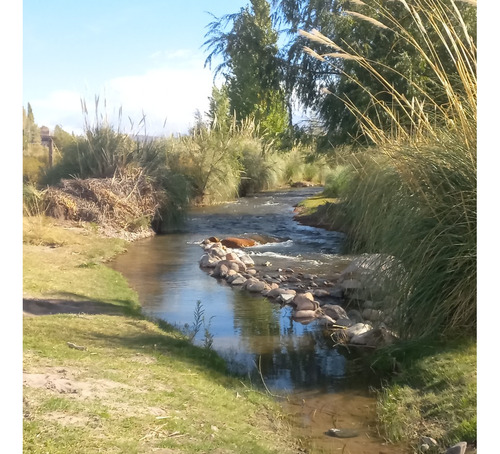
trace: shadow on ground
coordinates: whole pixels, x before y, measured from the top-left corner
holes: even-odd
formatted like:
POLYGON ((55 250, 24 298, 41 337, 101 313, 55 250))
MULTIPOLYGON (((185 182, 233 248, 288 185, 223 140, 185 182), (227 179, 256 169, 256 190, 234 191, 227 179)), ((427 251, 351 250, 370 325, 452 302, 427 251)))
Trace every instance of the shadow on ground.
POLYGON ((124 315, 124 307, 108 304, 102 302, 89 300, 82 300, 76 301, 69 299, 51 299, 23 298, 23 316, 35 316, 59 314, 93 314, 120 315, 124 315))

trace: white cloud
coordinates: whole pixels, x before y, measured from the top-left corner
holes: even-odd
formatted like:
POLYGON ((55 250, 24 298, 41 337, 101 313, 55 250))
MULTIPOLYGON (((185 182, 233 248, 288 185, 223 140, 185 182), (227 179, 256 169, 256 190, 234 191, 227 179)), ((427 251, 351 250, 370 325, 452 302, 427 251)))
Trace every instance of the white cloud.
POLYGON ((152 60, 159 61, 178 59, 184 59, 193 55, 192 51, 188 49, 179 49, 174 51, 166 51, 168 50, 154 52, 150 57, 152 60))
MULTIPOLYGON (((88 108, 90 121, 95 117, 95 96, 98 95, 100 99, 99 113, 116 119, 118 111, 122 108, 121 130, 126 130, 130 127, 127 117, 131 118, 137 126, 144 114, 146 118, 147 134, 168 135, 172 133, 185 133, 194 122, 194 114, 197 109, 204 113, 207 109, 213 81, 213 76, 209 70, 203 68, 203 60, 199 58, 183 59, 184 50, 179 50, 177 65, 148 70, 141 74, 123 76, 106 81, 94 91, 88 86, 82 92, 63 90, 54 91, 44 98, 30 101, 37 124, 52 127, 58 124, 70 132, 81 133, 83 122, 83 116, 81 108, 81 99, 85 100, 88 108)), ((116 127, 116 121, 111 121, 116 127)))
POLYGON ((194 117, 194 112, 198 109, 203 113, 207 108, 212 85, 212 74, 200 65, 199 69, 195 68, 185 69, 166 68, 151 70, 141 75, 120 77, 107 82, 106 95, 113 103, 118 103, 122 106, 124 115, 130 116, 136 120, 140 120, 142 111, 146 116, 146 120, 150 127, 151 133, 157 133, 186 132, 194 117), (165 129, 162 128, 165 122, 165 129))
POLYGON ((76 91, 66 90, 58 90, 50 93, 46 98, 39 98, 29 101, 34 113, 36 123, 40 126, 44 125, 48 126, 52 129, 57 125, 61 125, 66 131, 70 132, 81 133, 83 122, 81 107, 81 101, 82 95, 76 91))

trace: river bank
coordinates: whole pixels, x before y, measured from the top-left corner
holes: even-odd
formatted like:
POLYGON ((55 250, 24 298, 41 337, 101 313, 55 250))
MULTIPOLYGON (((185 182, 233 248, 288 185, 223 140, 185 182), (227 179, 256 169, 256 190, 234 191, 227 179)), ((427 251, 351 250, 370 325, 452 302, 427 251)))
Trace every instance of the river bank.
MULTIPOLYGON (((430 452, 444 452, 447 446, 466 441, 467 448, 457 452, 476 452, 477 436, 477 353, 476 339, 470 336, 459 338, 444 338, 438 335, 433 338, 402 342, 393 346, 381 349, 372 357, 368 357, 368 367, 377 370, 381 376, 386 376, 386 385, 378 392, 377 405, 377 415, 380 428, 387 439, 393 442, 400 441, 411 444, 417 452, 430 449, 430 452), (429 437, 437 443, 429 445, 429 440, 421 437, 429 437)), ((327 198, 319 194, 298 204, 295 210, 295 220, 302 224, 349 233, 349 226, 343 219, 343 209, 336 199, 327 198)))
MULTIPOLYGON (((94 344, 95 338, 109 339, 115 336, 115 332, 106 334, 104 327, 125 317, 119 336, 127 338, 126 331, 130 325, 129 319, 142 318, 138 313, 138 296, 129 290, 129 284, 118 273, 114 273, 102 263, 127 248, 127 243, 117 239, 100 239, 94 226, 76 229, 70 223, 54 230, 54 220, 47 220, 24 226, 25 244, 25 294, 38 309, 48 303, 57 304, 57 298, 73 308, 74 315, 62 315, 54 316, 53 326, 43 325, 38 339, 36 317, 30 318, 25 325, 25 337, 30 349, 29 361, 34 352, 36 368, 32 369, 30 363, 26 363, 30 374, 44 374, 49 378, 40 386, 57 388, 63 379, 75 384, 66 392, 71 400, 64 399, 56 404, 64 410, 67 406, 70 411, 61 416, 50 430, 44 443, 52 443, 51 439, 66 419, 70 421, 80 412, 75 410, 72 394, 85 395, 84 387, 79 387, 77 376, 88 380, 97 376, 133 386, 133 380, 123 377, 110 378, 110 371, 89 361, 87 371, 77 370, 64 375, 53 374, 53 368, 69 370, 54 360, 46 361, 57 350, 62 359, 61 350, 78 355, 81 351, 94 353, 89 346, 98 350, 105 347, 106 343, 94 344), (79 312, 84 312, 94 310, 94 315, 85 315, 83 319, 101 320, 98 330, 86 328, 92 334, 90 343, 84 332, 79 332, 76 328, 82 316, 79 312), (61 330, 61 336, 53 337, 58 325, 66 325, 68 318, 73 317, 75 324, 68 324, 73 330, 61 330), (112 309, 111 313, 103 314, 104 308, 112 309), (97 375, 88 374, 96 366, 97 375), (107 287, 104 282, 112 282, 113 286, 107 287), (96 301, 103 301, 104 305, 97 305, 96 301), (74 347, 83 347, 88 350, 80 350, 74 347), (35 262, 43 266, 32 266, 35 262), (70 335, 75 329, 75 337, 70 335), (44 344, 43 350, 37 347, 44 344)), ((413 444, 418 449, 420 436, 425 435, 436 438, 441 447, 446 446, 450 436, 461 438, 463 433, 468 433, 468 440, 473 441, 475 436, 475 343, 468 347, 452 345, 422 345, 411 354, 400 348, 383 358, 377 360, 377 367, 384 362, 397 364, 398 371, 387 367, 379 368, 385 373, 390 369, 391 379, 379 395, 381 404, 377 410, 379 420, 376 424, 384 431, 385 436, 395 441, 400 440, 413 444), (449 421, 449 408, 453 409, 453 420, 449 421), (444 381, 446 388, 441 387, 444 381)), ((53 412, 50 396, 36 396, 40 389, 35 387, 33 394, 35 403, 27 401, 25 411, 37 424, 27 426, 37 434, 41 434, 45 413, 53 412)), ((274 446, 272 438, 285 439, 287 449, 294 444, 297 433, 291 434, 289 425, 281 419, 284 412, 278 407, 273 407, 284 426, 268 439, 270 446, 274 446)), ((149 354, 156 351, 159 332, 153 327, 151 342, 139 345, 140 341, 131 348, 128 342, 126 348, 140 354, 146 349, 149 354)), ((176 441, 185 437, 174 433, 182 431, 172 429, 158 438, 158 446, 163 446, 159 439, 171 438, 176 441)), ((139 331, 131 332, 130 337, 140 337, 139 332, 147 327, 141 324, 139 331)), ((259 411, 259 404, 269 408, 264 398, 251 411, 259 411)), ((142 444, 136 444, 133 452, 144 452, 142 444)), ((123 387, 121 393, 114 394, 115 400, 124 398, 123 387)), ((202 354, 192 353, 198 358, 204 358, 206 351, 201 349, 202 354)), ((241 396, 246 388, 237 388, 235 392, 241 396)), ((206 424, 202 411, 198 424, 206 424)), ((192 370, 184 368, 182 374, 193 374, 192 370)), ((222 415, 215 427, 219 428, 224 418, 222 415)), ((119 369, 126 366, 125 361, 115 366, 119 369)), ((155 377, 160 372, 147 368, 155 377)), ((122 420, 113 414, 113 423, 122 420)), ((72 357, 73 367, 77 364, 76 357, 72 357)), ((138 426, 145 428, 144 422, 137 422, 138 426)), ((168 336, 161 341, 170 344, 168 336)), ((117 350, 118 355, 126 355, 124 351, 117 350)), ((115 436, 119 438, 124 436, 117 431, 115 436)), ((95 416, 95 410, 85 412, 95 416)), ((162 413, 157 421, 164 421, 162 413)), ((159 383, 156 378, 152 377, 153 383, 159 383)), ((163 375, 162 381, 171 379, 163 375)), ((256 450, 255 452, 270 452, 274 451, 256 450)), ((177 452, 192 452, 188 446, 186 451, 177 452)), ((176 445, 174 449, 185 449, 176 445)), ((213 386, 205 381, 205 386, 213 386)), ((137 402, 137 396, 131 400, 137 402)), ((105 413, 111 413, 109 407, 105 413)), ((152 323, 143 319, 146 324, 152 323)), ((211 401, 206 405, 214 405, 211 401)))
POLYGON ((193 346, 186 336, 166 324, 148 320, 140 314, 137 295, 120 274, 107 267, 105 263, 128 246, 124 240, 104 238, 96 233, 92 226, 82 224, 78 227, 46 218, 24 218, 24 296, 25 300, 23 378, 24 450, 31 453, 94 453, 99 451, 136 453, 241 452, 265 453, 298 452, 297 440, 278 403, 247 383, 227 376, 224 362, 211 350, 193 346), (36 308, 39 314, 63 311, 65 305, 69 313, 33 317, 36 308))

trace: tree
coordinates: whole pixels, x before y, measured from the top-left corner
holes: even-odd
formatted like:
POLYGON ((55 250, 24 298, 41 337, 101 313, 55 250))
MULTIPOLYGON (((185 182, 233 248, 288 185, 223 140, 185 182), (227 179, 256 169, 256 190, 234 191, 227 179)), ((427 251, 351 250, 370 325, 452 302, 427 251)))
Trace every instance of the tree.
POLYGON ((56 125, 54 129, 53 138, 55 146, 60 150, 61 150, 68 146, 76 141, 75 136, 69 133, 63 129, 60 125, 56 125))
POLYGON ((241 8, 239 13, 216 18, 209 26, 208 39, 203 45, 211 51, 206 60, 205 64, 210 66, 215 56, 221 56, 223 60, 216 68, 215 75, 221 73, 225 78, 230 106, 230 112, 234 112, 238 122, 252 116, 260 126, 263 133, 275 138, 284 132, 289 122, 285 93, 282 87, 277 55, 278 51, 277 41, 278 35, 272 24, 269 3, 265 0, 251 0, 251 7, 241 8), (229 32, 224 31, 231 22, 232 26, 229 32))
POLYGON ((230 108, 230 102, 228 92, 228 87, 225 83, 221 88, 213 87, 212 90, 212 95, 209 99, 209 109, 206 113, 211 127, 217 127, 222 131, 226 133, 229 131, 233 120, 233 115, 230 108))
POLYGON ((37 144, 41 143, 40 131, 38 127, 35 122, 34 116, 30 102, 27 106, 27 113, 23 106, 23 150, 27 149, 29 144, 37 144))
MULTIPOLYGON (((391 95, 376 77, 352 59, 338 58, 344 50, 353 55, 359 55, 376 64, 380 75, 400 93, 404 93, 410 99, 418 92, 420 87, 428 93, 433 93, 434 98, 446 103, 446 97, 439 88, 440 84, 428 64, 402 34, 393 32, 394 24, 387 20, 388 15, 394 18, 402 27, 415 36, 419 34, 406 6, 416 4, 413 0, 405 2, 381 2, 373 0, 274 0, 279 11, 280 23, 287 26, 288 42, 281 52, 282 61, 289 64, 285 77, 287 90, 293 90, 304 106, 319 113, 326 132, 325 138, 328 144, 340 144, 361 139, 359 125, 346 105, 346 100, 357 106, 365 106, 365 115, 378 123, 381 128, 389 127, 391 119, 380 115, 372 100, 391 103, 391 95), (298 33, 300 29, 309 32, 315 28, 335 44, 336 50, 321 40, 312 40, 298 33), (303 51, 305 46, 312 50, 308 53, 303 51)), ((475 10, 471 7, 461 3, 460 8, 469 33, 475 37, 475 10)), ((447 55, 446 45, 438 44, 435 49, 436 55, 447 55)), ((431 42, 442 43, 441 39, 432 39, 432 27, 428 27, 431 42)), ((442 58, 443 64, 451 64, 452 59, 442 58)), ((451 67, 446 71, 451 74, 457 70, 451 67)), ((451 0, 442 0, 451 8, 451 0)))

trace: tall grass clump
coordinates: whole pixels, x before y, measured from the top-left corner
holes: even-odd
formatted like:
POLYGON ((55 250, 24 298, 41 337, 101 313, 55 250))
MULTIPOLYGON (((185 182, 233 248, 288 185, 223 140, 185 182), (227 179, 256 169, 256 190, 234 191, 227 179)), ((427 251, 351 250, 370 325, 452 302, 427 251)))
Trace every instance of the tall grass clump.
POLYGON ((239 157, 236 151, 236 142, 238 137, 237 126, 233 125, 228 131, 218 126, 210 127, 201 123, 194 127, 189 135, 176 138, 169 138, 167 150, 167 167, 178 174, 184 175, 188 182, 191 202, 198 204, 211 204, 233 199, 237 196, 240 179, 240 172, 241 168, 239 157))
POLYGON ((44 206, 43 197, 44 191, 38 190, 34 184, 27 183, 23 185, 23 216, 38 216, 44 214, 44 206))
POLYGON ((264 139, 259 131, 259 125, 250 117, 237 123, 235 119, 225 123, 219 123, 215 120, 204 122, 199 119, 196 125, 187 136, 169 138, 166 152, 168 169, 185 176, 188 182, 191 201, 195 204, 214 204, 232 200, 237 197, 272 188, 279 184, 281 175, 277 164, 280 158, 272 143, 264 139))
MULTIPOLYGON (((318 55, 311 48, 305 51, 323 60, 333 56, 332 65, 342 72, 341 60, 354 61, 380 83, 380 91, 388 95, 390 101, 384 101, 371 94, 371 103, 379 112, 378 118, 390 119, 390 128, 365 114, 367 106, 356 105, 346 97, 344 101, 373 145, 370 149, 355 155, 350 159, 351 172, 347 183, 340 192, 352 230, 349 239, 351 251, 375 252, 392 256, 398 265, 390 277, 390 289, 393 294, 402 337, 423 337, 441 334, 474 334, 476 327, 476 218, 477 184, 476 131, 477 120, 476 95, 476 45, 454 0, 400 0, 396 2, 375 1, 351 2, 357 11, 345 13, 379 28, 391 40, 403 40, 411 46, 432 72, 432 84, 423 85, 400 73, 397 77, 405 77, 414 94, 411 98, 397 91, 385 75, 390 68, 369 60, 344 43, 335 43, 317 31, 301 32, 307 37, 331 48, 333 53, 318 55), (390 11, 395 3, 403 6, 413 23, 405 28, 390 11)), ((344 71, 343 75, 356 83, 356 79, 344 71)))
POLYGON ((241 161, 242 168, 239 195, 244 196, 273 188, 277 186, 280 178, 279 171, 277 167, 277 163, 279 159, 278 153, 261 139, 256 138, 241 141, 240 145, 241 161))
MULTIPOLYGON (((167 167, 166 151, 167 145, 165 140, 148 136, 145 127, 145 116, 139 122, 138 131, 122 132, 121 127, 121 110, 118 117, 118 126, 112 125, 108 120, 107 116, 100 113, 99 98, 95 100, 95 119, 90 120, 86 103, 82 101, 84 116, 84 134, 73 138, 62 150, 62 156, 58 163, 46 173, 43 183, 54 186, 64 190, 72 185, 68 181, 74 179, 78 181, 94 180, 93 186, 98 186, 97 180, 108 180, 102 187, 111 188, 117 198, 115 207, 111 200, 106 200, 106 211, 120 211, 131 199, 151 198, 155 200, 147 206, 154 207, 154 212, 136 213, 140 203, 127 208, 133 218, 125 224, 130 227, 136 224, 142 229, 145 223, 150 223, 156 231, 169 230, 179 225, 184 219, 189 197, 186 179, 167 167), (147 193, 140 192, 147 187, 147 193), (123 189, 118 187, 123 182, 123 189)), ((101 205, 100 198, 92 195, 92 191, 82 191, 79 195, 101 205)), ((103 212, 93 214, 98 218, 114 219, 103 212)), ((68 208, 66 203, 63 208, 68 208)))
POLYGON ((279 184, 284 185, 289 185, 299 181, 305 181, 317 184, 324 184, 332 169, 331 165, 325 157, 314 153, 309 145, 296 144, 288 151, 282 151, 277 154, 275 167, 278 177, 279 184))

